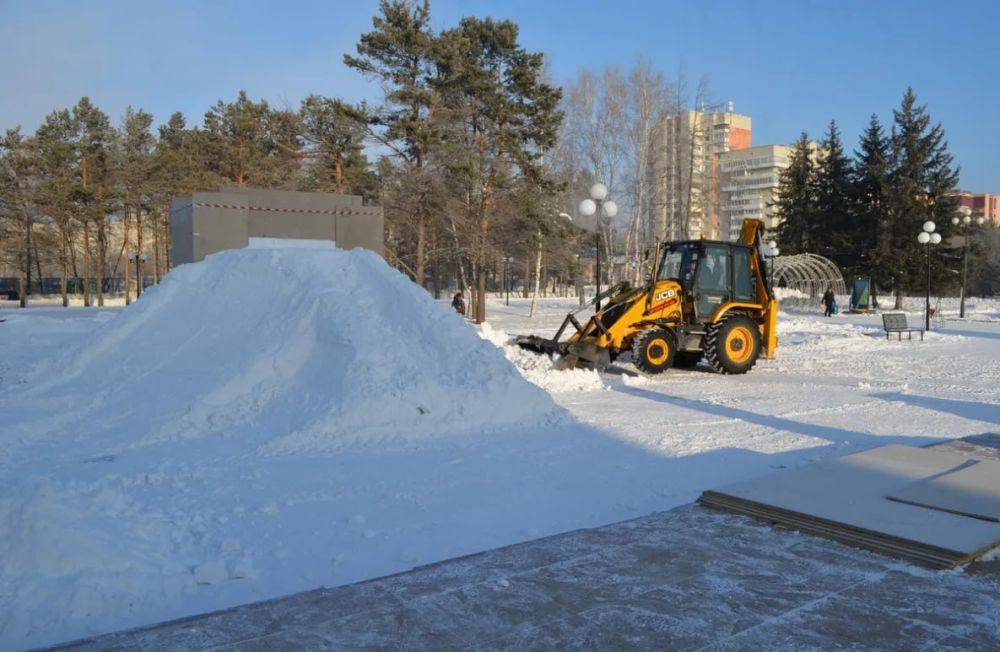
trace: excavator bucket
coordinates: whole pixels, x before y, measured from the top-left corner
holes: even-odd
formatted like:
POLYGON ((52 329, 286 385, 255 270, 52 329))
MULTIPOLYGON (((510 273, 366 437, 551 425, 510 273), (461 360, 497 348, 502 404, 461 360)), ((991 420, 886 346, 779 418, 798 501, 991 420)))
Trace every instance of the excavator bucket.
POLYGON ((555 368, 561 370, 578 368, 604 370, 610 363, 610 354, 607 349, 587 342, 576 341, 570 342, 561 342, 532 335, 516 337, 515 343, 523 349, 551 356, 560 356, 554 361, 555 368))
POLYGON ((575 368, 605 370, 611 363, 609 349, 585 342, 575 342, 566 346, 566 353, 556 363, 556 369, 570 369, 575 368))
POLYGON ((554 339, 545 338, 535 335, 522 336, 515 337, 516 345, 525 350, 548 355, 552 355, 562 353, 565 345, 560 343, 554 339))

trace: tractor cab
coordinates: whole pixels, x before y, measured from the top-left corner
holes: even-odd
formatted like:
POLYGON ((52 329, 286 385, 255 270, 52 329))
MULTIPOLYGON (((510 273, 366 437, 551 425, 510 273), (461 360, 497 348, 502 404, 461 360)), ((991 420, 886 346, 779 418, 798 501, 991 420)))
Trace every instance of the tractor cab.
POLYGON ((673 280, 680 284, 685 294, 691 297, 690 308, 685 316, 689 322, 704 324, 709 322, 717 309, 730 302, 756 303, 758 299, 755 271, 751 264, 754 254, 752 247, 737 243, 700 240, 668 243, 664 245, 658 268, 657 280, 673 280))

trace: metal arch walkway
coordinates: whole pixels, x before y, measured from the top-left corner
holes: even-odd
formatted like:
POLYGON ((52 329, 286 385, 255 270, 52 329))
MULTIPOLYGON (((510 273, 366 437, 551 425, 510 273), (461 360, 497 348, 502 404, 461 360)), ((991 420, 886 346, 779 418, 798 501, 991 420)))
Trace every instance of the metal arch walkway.
POLYGON ((786 256, 780 256, 771 260, 774 267, 773 277, 775 286, 782 286, 801 291, 812 297, 817 296, 826 290, 827 286, 832 286, 835 294, 847 294, 847 288, 841 272, 834 262, 819 255, 808 253, 786 256))

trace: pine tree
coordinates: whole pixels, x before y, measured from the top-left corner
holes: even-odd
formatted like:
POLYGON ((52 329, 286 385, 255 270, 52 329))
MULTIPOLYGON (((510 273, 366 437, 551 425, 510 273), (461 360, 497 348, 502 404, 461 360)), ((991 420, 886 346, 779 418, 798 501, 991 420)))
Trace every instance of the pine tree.
MULTIPOLYGON (((123 250, 126 304, 130 301, 129 293, 130 275, 128 253, 144 253, 144 229, 143 220, 144 214, 150 211, 153 192, 152 171, 152 154, 155 141, 152 131, 153 115, 141 110, 135 110, 130 106, 126 108, 118 141, 120 148, 118 165, 119 169, 118 175, 122 186, 122 203, 124 222, 123 250), (130 248, 130 229, 134 223, 136 249, 130 248)), ((141 279, 135 290, 137 298, 142 291, 141 279)), ((140 267, 137 276, 142 279, 141 261, 136 261, 140 267)))
POLYGON ((352 110, 341 101, 316 95, 311 95, 302 102, 298 117, 299 121, 300 137, 304 142, 303 153, 305 158, 304 177, 300 185, 303 190, 371 195, 373 191, 373 178, 363 151, 365 133, 363 125, 356 120, 352 110))
POLYGON ((885 232, 890 219, 892 196, 890 183, 891 145, 877 116, 873 113, 868 126, 861 136, 852 169, 853 207, 857 231, 856 245, 860 254, 859 264, 872 278, 872 297, 877 291, 879 283, 888 279, 890 275, 885 263, 890 242, 885 232))
POLYGON ((815 247, 813 252, 826 256, 843 267, 857 265, 858 237, 855 216, 852 206, 851 164, 845 154, 836 122, 831 120, 827 133, 821 144, 821 154, 815 168, 814 180, 815 208, 812 218, 811 238, 815 247))
POLYGON ((83 251, 84 303, 89 306, 91 301, 89 283, 91 271, 90 257, 92 252, 90 241, 91 225, 96 232, 98 254, 97 279, 98 305, 104 306, 104 280, 107 267, 108 241, 108 216, 114 208, 113 161, 113 151, 116 134, 111 127, 109 117, 90 102, 89 98, 84 97, 72 108, 72 115, 78 159, 76 196, 80 209, 79 219, 83 226, 83 251))
POLYGON ((154 149, 152 163, 152 176, 154 183, 152 202, 154 207, 153 214, 156 220, 153 226, 154 240, 154 263, 152 271, 156 282, 162 259, 165 270, 170 268, 169 252, 170 248, 169 219, 172 200, 188 195, 195 191, 217 189, 220 180, 209 161, 211 149, 209 145, 210 135, 196 128, 189 129, 183 115, 176 111, 159 129, 159 136, 154 149), (163 247, 158 245, 162 239, 163 247))
MULTIPOLYGON (((430 10, 428 1, 412 4, 406 0, 381 0, 380 13, 373 18, 373 30, 363 35, 356 46, 357 55, 344 54, 344 64, 379 83, 385 91, 384 104, 376 107, 361 105, 356 115, 368 128, 368 135, 385 147, 410 170, 420 177, 439 135, 435 125, 434 110, 439 100, 430 82, 436 73, 433 54, 436 38, 430 27, 430 10)), ((413 276, 416 283, 423 285, 425 276, 428 223, 431 213, 426 205, 418 202, 413 208, 411 219, 413 223, 415 255, 413 276)))
POLYGON ((79 217, 76 174, 79 157, 75 142, 76 129, 70 112, 66 109, 49 113, 32 138, 36 171, 36 182, 32 192, 32 202, 42 212, 50 217, 57 227, 60 242, 58 259, 60 263, 62 306, 68 307, 68 283, 70 268, 75 271, 75 254, 72 246, 79 217))
POLYGON ((444 32, 439 39, 438 66, 442 73, 439 87, 449 119, 454 126, 449 135, 456 147, 456 156, 445 161, 451 172, 460 179, 465 191, 467 216, 475 228, 474 261, 478 270, 475 315, 477 323, 485 320, 485 277, 490 245, 490 230, 498 204, 522 181, 537 186, 544 184, 540 153, 553 147, 562 115, 558 108, 561 91, 545 82, 543 74, 544 55, 527 51, 518 43, 518 28, 513 22, 465 17, 458 27, 444 32))
MULTIPOLYGON (((919 288, 922 284, 924 264, 922 247, 916 241, 924 221, 934 221, 939 232, 948 229, 955 205, 951 193, 958 181, 958 170, 952 168, 953 158, 948 152, 942 125, 932 123, 924 105, 918 105, 913 89, 908 87, 899 109, 894 111, 894 125, 891 138, 893 166, 890 181, 892 188, 892 206, 885 234, 888 239, 884 262, 893 275, 897 309, 902 307, 903 291, 919 288)), ((942 274, 939 264, 936 275, 942 274)))
POLYGON ((229 103, 220 101, 204 115, 204 132, 210 168, 221 178, 242 187, 249 184, 265 187, 282 187, 288 185, 299 166, 299 155, 295 124, 271 109, 267 101, 255 102, 249 99, 245 91, 240 91, 236 101, 229 103))
POLYGON ((29 142, 22 135, 19 128, 6 130, 4 136, 0 138, 0 242, 16 242, 18 255, 11 266, 19 270, 21 285, 19 292, 20 307, 26 307, 26 295, 32 293, 32 264, 34 225, 35 218, 33 209, 29 204, 33 159, 29 142))
POLYGON ((788 254, 794 254, 815 251, 815 231, 816 199, 815 192, 815 168, 813 160, 813 147, 806 132, 803 132, 793 146, 788 165, 779 176, 778 197, 774 204, 775 212, 781 221, 777 231, 780 248, 788 254))

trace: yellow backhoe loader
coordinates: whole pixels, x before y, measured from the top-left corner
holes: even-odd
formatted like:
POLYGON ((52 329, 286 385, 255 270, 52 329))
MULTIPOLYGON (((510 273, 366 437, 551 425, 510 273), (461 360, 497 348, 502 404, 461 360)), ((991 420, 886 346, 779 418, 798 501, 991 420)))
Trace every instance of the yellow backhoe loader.
POLYGON ((516 338, 522 348, 559 357, 557 364, 561 369, 578 367, 602 369, 628 350, 636 367, 647 374, 657 374, 671 367, 693 367, 703 358, 714 371, 726 374, 744 374, 752 368, 759 357, 773 358, 777 345, 776 328, 778 306, 766 276, 762 238, 764 225, 761 220, 745 219, 739 242, 696 240, 661 243, 657 248, 652 275, 644 287, 635 288, 624 282, 598 295, 592 302, 596 312, 582 325, 576 316, 590 306, 568 314, 552 340, 533 335, 516 338), (560 340, 571 325, 574 330, 566 340, 560 340))

